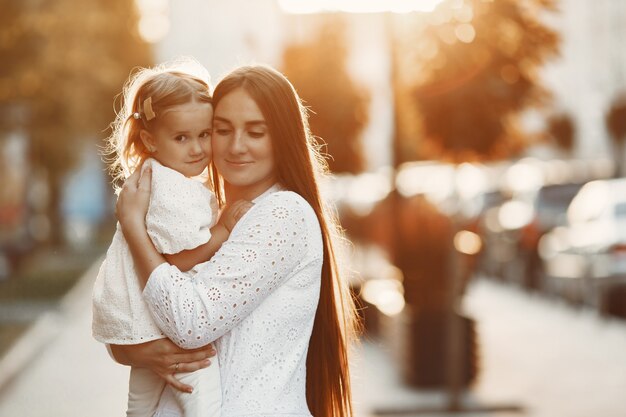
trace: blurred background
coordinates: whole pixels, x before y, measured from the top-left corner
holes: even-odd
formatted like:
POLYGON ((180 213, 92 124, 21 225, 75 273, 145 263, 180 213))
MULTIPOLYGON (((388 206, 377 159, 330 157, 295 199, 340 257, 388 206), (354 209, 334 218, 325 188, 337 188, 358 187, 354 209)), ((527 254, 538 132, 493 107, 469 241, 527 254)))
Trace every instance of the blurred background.
POLYGON ((333 200, 351 243, 344 256, 364 327, 352 364, 357 416, 469 415, 476 416, 626 416, 626 407, 626 121, 626 2, 619 0, 220 0, 0 0, 0 416, 122 415, 125 409, 128 369, 113 363, 102 346, 91 339, 90 289, 114 230, 114 195, 101 153, 122 85, 133 68, 155 64, 181 56, 193 56, 208 68, 214 83, 239 64, 268 63, 284 72, 312 111, 310 127, 323 144, 333 174, 324 186, 327 197, 333 200))

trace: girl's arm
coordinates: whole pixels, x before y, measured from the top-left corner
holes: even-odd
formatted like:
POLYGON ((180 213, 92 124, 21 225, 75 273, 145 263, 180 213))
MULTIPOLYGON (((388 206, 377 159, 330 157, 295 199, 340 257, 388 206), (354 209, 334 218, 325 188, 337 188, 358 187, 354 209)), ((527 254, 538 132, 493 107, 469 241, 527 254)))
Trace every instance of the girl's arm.
POLYGON ((211 238, 208 242, 193 249, 166 256, 159 253, 154 246, 147 232, 144 220, 149 206, 152 168, 148 167, 141 176, 138 170, 127 179, 117 201, 116 212, 126 240, 130 248, 140 280, 140 287, 144 287, 151 272, 162 263, 167 262, 177 267, 182 271, 187 271, 194 266, 211 258, 228 238, 232 229, 242 216, 253 206, 251 202, 240 200, 225 209, 217 224, 211 230, 211 238))
POLYGON ((199 263, 206 261, 211 258, 228 238, 230 233, 222 224, 219 223, 211 228, 211 237, 208 242, 193 249, 186 250, 173 254, 164 254, 166 261, 170 264, 175 266, 184 272, 189 270, 199 263))
POLYGON ((240 200, 225 208, 217 224, 211 228, 211 237, 208 242, 193 249, 185 250, 175 254, 165 255, 164 256, 168 263, 175 266, 182 271, 188 271, 196 265, 202 262, 209 260, 219 249, 224 242, 228 239, 230 232, 241 217, 253 206, 251 202, 240 200))

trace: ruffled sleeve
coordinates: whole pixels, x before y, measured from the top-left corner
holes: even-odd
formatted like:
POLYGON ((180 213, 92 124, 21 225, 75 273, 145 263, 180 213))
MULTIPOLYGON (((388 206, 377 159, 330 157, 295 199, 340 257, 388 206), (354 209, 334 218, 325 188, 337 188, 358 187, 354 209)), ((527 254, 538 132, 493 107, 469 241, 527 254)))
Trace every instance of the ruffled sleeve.
POLYGON ((172 341, 185 348, 199 347, 215 340, 230 330, 246 317, 278 287, 310 262, 321 262, 321 251, 309 251, 309 239, 312 235, 318 241, 321 234, 315 213, 305 200, 294 192, 278 192, 270 195, 254 206, 237 224, 229 238, 211 260, 203 264, 193 278, 183 274, 175 267, 166 263, 162 264, 153 271, 144 290, 144 297, 157 324, 172 341))

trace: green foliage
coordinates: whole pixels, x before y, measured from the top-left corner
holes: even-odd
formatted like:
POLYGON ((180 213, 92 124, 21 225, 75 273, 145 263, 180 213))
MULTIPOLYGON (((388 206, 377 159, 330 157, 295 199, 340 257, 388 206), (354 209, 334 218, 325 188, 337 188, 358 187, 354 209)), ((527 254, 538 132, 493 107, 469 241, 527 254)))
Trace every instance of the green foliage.
POLYGON ((59 226, 58 210, 59 194, 64 175, 73 168, 83 144, 88 140, 95 146, 106 134, 106 129, 114 117, 113 102, 132 68, 151 64, 150 50, 137 34, 137 16, 134 0, 82 0, 78 2, 70 0, 35 0, 22 2, 3 0, 0 22, 0 60, 3 64, 0 70, 0 109, 12 117, 5 117, 0 126, 0 137, 14 130, 21 130, 28 136, 32 168, 45 171, 51 186, 51 222, 54 228, 59 226))
POLYGON ((505 158, 520 151, 525 146, 525 137, 517 122, 517 115, 526 108, 543 106, 551 95, 540 85, 537 75, 538 70, 545 61, 558 53, 559 37, 554 31, 541 22, 540 13, 554 9, 554 0, 466 0, 461 9, 455 9, 450 1, 439 6, 452 8, 451 18, 439 23, 426 24, 416 37, 422 46, 415 51, 419 72, 415 74, 411 97, 421 118, 421 128, 428 148, 438 155, 424 155, 428 157, 436 156, 457 161, 505 158))
POLYGON ((283 57, 283 70, 311 111, 310 124, 313 133, 328 145, 323 151, 331 156, 329 163, 330 171, 356 173, 364 169, 364 160, 360 134, 367 121, 367 115, 369 98, 364 90, 355 84, 346 68, 347 55, 342 21, 329 18, 315 38, 308 43, 292 45, 286 48, 283 57))

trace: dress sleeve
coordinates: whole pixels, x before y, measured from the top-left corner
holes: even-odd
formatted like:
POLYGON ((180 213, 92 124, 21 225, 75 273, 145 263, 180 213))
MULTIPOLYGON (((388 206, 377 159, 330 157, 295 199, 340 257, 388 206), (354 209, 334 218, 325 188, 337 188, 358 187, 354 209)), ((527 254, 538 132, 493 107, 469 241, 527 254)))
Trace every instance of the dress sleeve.
POLYGON ((308 262, 308 222, 317 220, 313 211, 306 201, 293 192, 277 192, 260 201, 237 223, 229 238, 211 260, 203 263, 194 277, 182 273, 175 267, 166 263, 162 264, 153 271, 144 290, 144 298, 158 326, 174 342, 184 348, 193 348, 205 345, 215 340, 230 330, 246 317, 279 286, 308 262))

